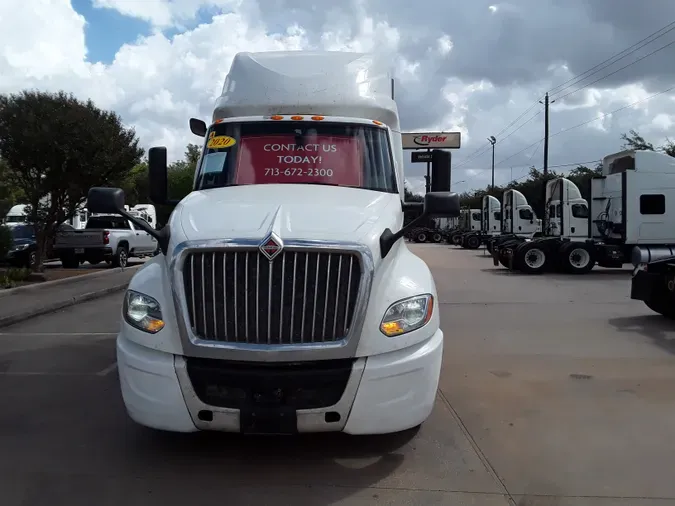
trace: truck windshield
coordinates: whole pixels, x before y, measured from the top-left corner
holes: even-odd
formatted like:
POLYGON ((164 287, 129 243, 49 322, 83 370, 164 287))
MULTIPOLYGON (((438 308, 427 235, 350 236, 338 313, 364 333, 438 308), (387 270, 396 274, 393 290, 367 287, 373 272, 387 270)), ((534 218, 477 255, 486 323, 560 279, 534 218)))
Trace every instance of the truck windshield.
POLYGON ((197 190, 236 185, 269 184, 322 184, 360 188, 391 193, 398 193, 387 130, 379 127, 358 124, 311 122, 263 122, 222 123, 212 126, 207 135, 207 141, 196 183, 197 190))

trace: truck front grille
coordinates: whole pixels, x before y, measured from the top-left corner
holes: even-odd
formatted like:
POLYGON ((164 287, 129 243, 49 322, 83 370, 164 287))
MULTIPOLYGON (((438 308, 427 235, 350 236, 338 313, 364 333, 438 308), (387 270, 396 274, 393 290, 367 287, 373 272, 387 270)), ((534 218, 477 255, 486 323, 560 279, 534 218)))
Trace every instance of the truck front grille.
POLYGON ((361 264, 356 253, 285 251, 270 262, 259 250, 238 250, 194 252, 187 255, 183 269, 187 308, 193 333, 201 339, 231 343, 283 345, 332 342, 341 340, 348 335, 352 322, 361 280, 361 264))

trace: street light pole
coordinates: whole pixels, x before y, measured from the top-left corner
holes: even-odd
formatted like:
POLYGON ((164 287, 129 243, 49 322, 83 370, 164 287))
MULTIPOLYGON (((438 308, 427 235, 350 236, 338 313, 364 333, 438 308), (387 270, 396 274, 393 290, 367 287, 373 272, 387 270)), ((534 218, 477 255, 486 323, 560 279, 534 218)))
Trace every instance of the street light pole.
POLYGON ((494 184, 495 159, 495 145, 497 140, 496 140, 495 136, 489 136, 488 140, 492 146, 492 169, 491 188, 494 189, 495 182, 494 184))

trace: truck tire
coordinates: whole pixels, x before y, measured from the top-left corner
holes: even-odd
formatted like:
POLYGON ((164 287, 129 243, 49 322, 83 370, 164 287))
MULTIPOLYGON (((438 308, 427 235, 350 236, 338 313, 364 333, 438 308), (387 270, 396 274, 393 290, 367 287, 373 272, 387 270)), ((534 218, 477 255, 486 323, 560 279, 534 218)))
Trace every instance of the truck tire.
POLYGON ((420 243, 424 243, 427 242, 428 238, 428 236, 426 232, 424 231, 420 231, 416 234, 415 238, 416 242, 420 243))
POLYGON ((500 243, 497 247, 498 260, 500 264, 504 267, 508 269, 509 265, 507 262, 507 258, 505 254, 505 249, 509 249, 516 250, 520 242, 511 240, 507 240, 500 243))
POLYGON ((524 273, 531 274, 541 274, 548 267, 549 261, 549 255, 546 249, 535 242, 521 244, 515 249, 514 256, 514 267, 524 273))
POLYGON ((452 244, 457 245, 457 246, 461 245, 462 235, 461 233, 455 233, 451 238, 452 244))
POLYGON ((561 265, 563 271, 570 274, 585 274, 591 271, 595 264, 594 251, 592 247, 584 243, 567 242, 562 244, 558 252, 561 265))
POLYGON ((443 238, 441 233, 439 232, 434 232, 431 237, 431 241, 435 243, 439 243, 441 242, 443 238))
POLYGON ((464 241, 463 240, 463 245, 466 249, 470 249, 474 250, 479 248, 481 243, 480 239, 478 236, 474 235, 469 235, 471 236, 466 237, 464 241))
POLYGON ((74 256, 70 255, 59 257, 62 264, 63 268, 70 269, 74 269, 79 267, 80 263, 78 258, 74 256))
POLYGON ((118 246, 115 254, 113 258, 111 263, 112 267, 120 267, 125 268, 128 263, 128 249, 124 246, 118 246))
POLYGON ((660 314, 668 319, 675 320, 675 303, 664 289, 664 293, 658 294, 653 294, 649 301, 644 301, 648 308, 655 312, 660 314))

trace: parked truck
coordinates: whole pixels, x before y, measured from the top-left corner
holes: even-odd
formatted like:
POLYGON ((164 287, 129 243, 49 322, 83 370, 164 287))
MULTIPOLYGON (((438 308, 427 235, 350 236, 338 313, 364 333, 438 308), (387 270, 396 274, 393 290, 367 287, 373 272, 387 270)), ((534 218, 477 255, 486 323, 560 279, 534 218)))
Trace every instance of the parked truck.
POLYGON ((54 244, 54 253, 61 261, 64 268, 77 268, 82 263, 86 261, 93 265, 106 262, 115 267, 126 267, 130 257, 141 257, 153 255, 157 249, 158 245, 157 239, 138 224, 139 219, 151 227, 139 211, 125 211, 133 220, 113 214, 91 214, 84 229, 61 232, 56 237, 54 244))
POLYGON ((590 179, 591 208, 573 182, 565 178, 548 181, 546 187, 546 201, 545 236, 528 241, 523 240, 502 248, 508 266, 529 273, 539 273, 546 270, 559 269, 569 273, 581 274, 590 272, 595 265, 618 268, 631 261, 634 248, 638 257, 648 259, 652 251, 659 253, 675 244, 675 213, 669 213, 666 201, 675 197, 675 190, 668 189, 675 179, 675 159, 665 154, 656 152, 629 150, 606 156, 602 164, 602 174, 590 179))
POLYGON ((482 207, 480 213, 480 228, 477 230, 472 230, 464 233, 459 244, 464 248, 469 249, 477 249, 482 245, 487 244, 491 239, 499 234, 501 229, 501 205, 498 199, 489 195, 482 197, 482 207))
MULTIPOLYGON (((117 341, 117 358, 122 396, 129 416, 141 425, 172 431, 220 430, 247 433, 283 433, 341 431, 352 434, 390 433, 417 427, 429 416, 435 401, 443 351, 437 291, 429 267, 402 241, 404 213, 424 207, 420 218, 458 216, 459 196, 450 193, 450 153, 433 150, 434 178, 422 204, 404 203, 404 167, 399 118, 389 68, 365 53, 297 52, 237 53, 209 124, 191 118, 191 132, 206 138, 190 194, 177 203, 165 227, 158 231, 125 212, 123 190, 111 188, 91 188, 88 207, 98 212, 115 212, 157 237, 162 253, 146 263, 134 276, 125 295, 121 325, 117 341)), ((168 205, 166 148, 150 148, 148 158, 152 201, 157 205, 168 205)))
POLYGON ((462 245, 462 242, 464 235, 472 232, 478 232, 481 228, 481 209, 466 209, 462 209, 459 219, 457 229, 451 232, 448 238, 448 242, 457 245, 462 245))
POLYGON ((488 250, 491 254, 494 247, 498 247, 503 243, 510 240, 530 239, 542 235, 542 220, 537 218, 536 214, 524 195, 516 189, 509 189, 504 191, 502 198, 502 218, 500 234, 492 237, 492 239, 486 243, 488 250))

